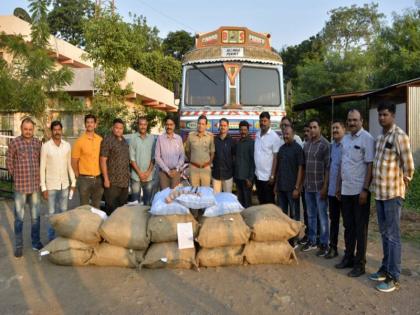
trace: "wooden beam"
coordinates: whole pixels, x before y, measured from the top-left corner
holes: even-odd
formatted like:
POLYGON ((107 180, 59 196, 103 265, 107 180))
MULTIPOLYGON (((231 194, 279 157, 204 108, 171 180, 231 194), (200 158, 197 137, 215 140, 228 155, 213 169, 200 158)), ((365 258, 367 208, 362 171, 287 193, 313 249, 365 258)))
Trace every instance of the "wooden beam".
POLYGON ((142 104, 146 106, 152 106, 150 107, 159 106, 159 102, 157 101, 143 101, 142 104))

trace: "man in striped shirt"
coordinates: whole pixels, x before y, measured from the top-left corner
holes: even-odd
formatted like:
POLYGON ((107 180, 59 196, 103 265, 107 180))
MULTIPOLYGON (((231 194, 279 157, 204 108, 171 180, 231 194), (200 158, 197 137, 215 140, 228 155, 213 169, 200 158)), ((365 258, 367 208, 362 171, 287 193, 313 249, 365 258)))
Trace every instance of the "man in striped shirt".
POLYGON ((22 256, 23 250, 23 222, 26 202, 30 204, 32 249, 37 250, 41 249, 43 245, 40 241, 40 158, 41 142, 34 137, 34 122, 28 117, 23 120, 21 124, 21 135, 12 140, 8 147, 6 162, 9 173, 13 177, 14 197, 14 213, 15 249, 14 254, 17 258, 22 256))
POLYGON ((174 118, 168 115, 165 119, 165 128, 166 132, 158 137, 155 149, 155 160, 159 167, 159 177, 160 187, 162 190, 168 187, 175 188, 180 182, 180 176, 185 159, 184 150, 182 139, 180 136, 174 133, 176 124, 174 118))
POLYGON ((399 278, 401 271, 401 252, 400 229, 400 218, 402 205, 406 190, 414 174, 414 164, 409 139, 405 132, 395 124, 395 116, 396 108, 395 104, 389 102, 385 102, 378 105, 378 115, 379 123, 383 129, 382 133, 378 136, 376 144, 376 153, 373 165, 373 190, 375 194, 377 214, 379 227, 382 239, 383 251, 383 257, 381 266, 378 271, 370 275, 369 279, 382 282, 376 288, 382 292, 391 292, 399 288, 399 278))

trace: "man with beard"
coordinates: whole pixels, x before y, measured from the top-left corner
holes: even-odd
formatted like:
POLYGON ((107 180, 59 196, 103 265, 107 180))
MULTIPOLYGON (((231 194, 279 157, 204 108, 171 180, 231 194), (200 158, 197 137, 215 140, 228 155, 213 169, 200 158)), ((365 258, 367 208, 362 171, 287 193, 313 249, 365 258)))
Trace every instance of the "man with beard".
POLYGON ((112 134, 106 136, 101 144, 100 161, 100 165, 104 180, 104 194, 106 205, 106 211, 109 216, 115 209, 127 203, 128 197, 128 189, 130 174, 129 145, 123 136, 124 130, 124 123, 121 119, 117 118, 113 120, 112 134))
MULTIPOLYGON (((62 139, 63 128, 60 121, 53 121, 51 124, 51 129, 52 135, 51 139, 44 144, 41 149, 40 168, 40 175, 42 195, 45 200, 48 200, 48 206, 49 216, 66 211, 68 208, 69 190, 69 185, 73 195, 76 185, 76 181, 74 172, 71 166, 71 148, 70 144, 62 139)), ((48 236, 49 242, 55 238, 55 232, 49 223, 48 232, 48 236)))
POLYGON ((159 167, 159 177, 160 187, 162 190, 168 187, 175 188, 180 182, 180 177, 185 158, 183 145, 181 137, 174 133, 175 127, 176 126, 175 121, 170 115, 165 118, 165 128, 166 132, 158 137, 156 144, 155 155, 155 160, 159 167))
POLYGON ((238 199, 244 208, 247 208, 251 206, 252 190, 255 169, 254 156, 254 142, 249 136, 249 123, 245 120, 240 122, 239 126, 240 132, 240 139, 237 143, 235 149, 235 158, 234 179, 236 184, 238 199))

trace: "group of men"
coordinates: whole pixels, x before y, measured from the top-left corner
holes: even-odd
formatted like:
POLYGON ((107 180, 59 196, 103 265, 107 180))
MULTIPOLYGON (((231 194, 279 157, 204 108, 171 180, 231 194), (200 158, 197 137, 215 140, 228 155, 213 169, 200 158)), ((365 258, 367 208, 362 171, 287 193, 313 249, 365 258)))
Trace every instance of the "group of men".
MULTIPOLYGON (((259 117, 259 128, 254 139, 249 135, 250 124, 245 120, 239 123, 240 140, 234 140, 229 133, 229 120, 223 117, 219 122, 219 134, 215 135, 207 131, 207 117, 203 115, 197 119, 197 131, 190 132, 184 144, 180 136, 175 133, 176 121, 170 115, 164 120, 165 132, 157 137, 148 133, 148 120, 142 116, 138 121, 138 131, 127 141, 124 136, 125 123, 119 118, 114 119, 111 133, 103 138, 94 132, 97 125, 96 117, 90 114, 85 116, 85 132, 72 146, 62 139, 63 127, 59 121, 51 122, 51 139, 43 144, 34 137, 34 122, 29 118, 22 120, 21 135, 10 142, 7 157, 7 167, 13 177, 15 196, 15 257, 21 257, 23 245, 22 232, 25 202, 30 202, 32 221, 32 248, 37 251, 43 247, 40 238, 40 190, 48 205, 50 215, 68 210, 68 201, 77 186, 81 205, 90 204, 98 209, 104 197, 107 214, 111 214, 116 208, 127 203, 130 185, 136 200, 150 206, 157 184, 162 189, 179 186, 185 162, 189 161, 189 178, 191 186, 212 186, 215 192, 231 192, 235 183, 239 201, 245 208, 251 205, 252 190, 255 183, 259 204, 276 203, 295 220, 300 220, 300 200, 302 200, 306 234, 304 238, 289 240, 294 247, 301 243, 303 252, 318 248, 317 255, 329 258, 337 257, 338 233, 341 212, 344 226, 345 255, 336 268, 353 268, 347 275, 357 277, 365 273, 367 236, 370 207, 371 190, 375 195, 377 212, 383 246, 384 257, 379 271, 371 275, 369 279, 381 281, 377 288, 385 292, 393 291, 399 284, 401 253, 399 218, 407 186, 413 175, 414 167, 408 137, 395 123, 395 104, 385 103, 378 106, 379 122, 384 130, 376 141, 362 126, 363 120, 360 112, 355 109, 349 110, 346 124, 336 120, 332 125, 332 144, 321 135, 321 127, 319 119, 310 119, 304 130, 304 142, 296 134, 291 120, 284 116, 281 122, 281 134, 271 129, 271 121, 269 112, 262 112, 259 117)), ((49 226, 48 239, 54 239, 54 230, 49 226)))

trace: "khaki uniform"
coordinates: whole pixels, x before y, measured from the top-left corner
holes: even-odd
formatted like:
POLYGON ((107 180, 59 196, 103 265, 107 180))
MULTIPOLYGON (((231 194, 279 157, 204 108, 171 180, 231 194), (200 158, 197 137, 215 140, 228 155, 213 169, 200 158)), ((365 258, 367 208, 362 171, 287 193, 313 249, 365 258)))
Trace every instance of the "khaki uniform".
POLYGON ((190 180, 192 186, 210 186, 211 182, 211 156, 215 151, 214 139, 213 134, 206 131, 201 137, 197 132, 191 132, 188 137, 185 146, 186 155, 190 157, 190 180))

